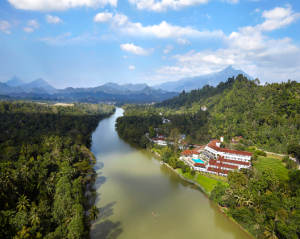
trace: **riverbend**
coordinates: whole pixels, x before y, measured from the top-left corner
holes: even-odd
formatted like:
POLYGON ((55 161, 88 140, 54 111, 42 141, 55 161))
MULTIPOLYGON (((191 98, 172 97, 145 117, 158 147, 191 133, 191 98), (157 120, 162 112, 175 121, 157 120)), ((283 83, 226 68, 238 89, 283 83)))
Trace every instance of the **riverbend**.
POLYGON ((94 203, 99 209, 100 213, 97 220, 92 224, 91 237, 95 239, 180 239, 186 238, 219 239, 231 239, 252 238, 242 229, 234 223, 215 206, 194 186, 180 179, 178 175, 164 165, 160 165, 160 158, 144 149, 120 139, 115 129, 115 119, 123 115, 123 109, 117 108, 115 114, 101 121, 92 136, 93 143, 92 150, 97 160, 95 168, 98 174, 95 185, 97 196, 94 203), (150 209, 158 218, 154 217, 150 209))

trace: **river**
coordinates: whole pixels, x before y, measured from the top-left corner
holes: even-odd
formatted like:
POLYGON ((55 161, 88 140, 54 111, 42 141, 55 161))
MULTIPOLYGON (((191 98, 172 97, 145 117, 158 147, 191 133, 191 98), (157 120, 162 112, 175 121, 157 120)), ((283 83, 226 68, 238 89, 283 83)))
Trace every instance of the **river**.
POLYGON ((116 118, 123 115, 123 109, 117 108, 115 114, 101 121, 92 136, 92 151, 97 159, 96 169, 98 176, 95 185, 97 192, 97 197, 94 203, 100 210, 98 218, 92 225, 91 235, 92 239, 183 239, 187 238, 192 239, 196 238, 209 239, 231 239, 252 238, 223 214, 194 186, 180 179, 179 176, 165 166, 159 163, 160 159, 148 151, 121 139, 115 129, 116 118), (154 218, 149 209, 158 214, 158 219, 154 218))

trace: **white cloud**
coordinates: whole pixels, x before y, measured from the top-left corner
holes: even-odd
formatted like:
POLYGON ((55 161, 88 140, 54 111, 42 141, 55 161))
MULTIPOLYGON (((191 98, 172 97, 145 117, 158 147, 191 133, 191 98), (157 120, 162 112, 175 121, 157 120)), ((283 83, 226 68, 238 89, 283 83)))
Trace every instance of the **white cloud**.
POLYGON ((131 4, 136 6, 138 10, 145 10, 158 12, 162 12, 167 10, 170 9, 178 10, 185 7, 196 6, 196 5, 205 4, 209 2, 211 0, 164 0, 160 1, 154 0, 128 0, 131 4))
POLYGON ((35 30, 29 27, 23 27, 23 30, 28 33, 30 33, 34 31, 35 30))
POLYGON ((63 23, 63 20, 56 16, 46 15, 46 21, 51 24, 54 24, 63 23))
POLYGON ((128 58, 125 54, 123 57, 123 58, 127 59, 128 58))
POLYGON ((262 17, 267 18, 264 22, 253 27, 240 27, 238 32, 232 32, 229 36, 225 36, 224 39, 226 46, 217 50, 190 51, 182 55, 178 54, 171 57, 177 61, 177 66, 166 66, 156 70, 157 75, 153 76, 153 79, 157 79, 172 80, 184 77, 206 74, 221 70, 231 64, 236 68, 243 70, 253 77, 259 77, 261 81, 268 82, 283 81, 290 78, 296 80, 300 75, 300 50, 297 46, 292 44, 292 39, 287 37, 282 39, 272 39, 262 33, 287 26, 298 19, 298 13, 294 13, 289 5, 285 9, 277 8, 263 13, 262 17))
POLYGON ((184 36, 188 36, 201 38, 205 38, 209 37, 214 38, 219 37, 223 37, 223 32, 220 30, 211 32, 207 30, 199 31, 189 26, 185 27, 175 26, 164 21, 157 25, 144 26, 140 23, 132 23, 126 15, 117 13, 112 19, 110 23, 111 24, 111 28, 115 30, 124 34, 135 36, 154 36, 160 38, 176 38, 184 36))
POLYGON ((259 13, 260 11, 260 9, 258 8, 254 10, 249 14, 252 15, 254 13, 259 13))
POLYGON ((192 44, 185 38, 179 38, 175 40, 177 41, 176 42, 180 45, 192 44))
POLYGON ((293 13, 293 12, 290 5, 288 5, 287 8, 281 8, 277 7, 274 9, 269 11, 265 11, 262 13, 262 17, 266 18, 266 21, 260 25, 262 31, 270 31, 284 27, 285 27, 296 21, 296 20, 300 18, 300 13, 293 13))
POLYGON ((171 45, 167 45, 165 49, 163 51, 164 54, 167 54, 175 47, 171 45))
POLYGON ((8 34, 10 34, 12 33, 8 30, 12 27, 11 26, 8 22, 4 20, 0 20, 0 31, 3 31, 8 34))
POLYGON ((24 10, 39 11, 43 12, 56 11, 64 11, 71 8, 84 7, 88 7, 92 8, 103 7, 108 4, 109 4, 113 7, 117 7, 117 0, 8 0, 15 8, 24 10))
POLYGON ((130 70, 134 70, 135 69, 134 65, 130 65, 129 68, 130 70))
POLYGON ((120 48, 125 51, 129 52, 133 54, 140 55, 144 55, 146 56, 152 53, 154 50, 153 48, 145 49, 141 48, 143 47, 137 46, 135 46, 132 42, 131 44, 127 43, 128 44, 124 44, 120 45, 120 48))
POLYGON ((111 13, 107 12, 107 9, 106 12, 105 12, 99 13, 94 16, 94 20, 92 21, 97 22, 98 22, 102 23, 110 21, 112 19, 113 13, 111 13))
POLYGON ((181 74, 185 75, 188 74, 192 74, 193 72, 192 70, 186 67, 181 67, 175 66, 169 67, 171 66, 165 66, 167 67, 162 67, 159 69, 155 71, 160 74, 162 73, 163 74, 176 75, 181 74))
MULTIPOLYGON (((236 4, 240 1, 238 0, 226 0, 228 3, 235 4, 236 4)), ((226 1, 224 0, 222 0, 224 1, 226 1)))
POLYGON ((108 35, 93 35, 86 33, 82 34, 78 36, 72 37, 72 34, 69 32, 56 36, 46 37, 40 37, 36 39, 47 44, 54 46, 76 45, 81 44, 95 44, 100 41, 106 41, 117 40, 114 36, 108 35))
POLYGON ((27 24, 28 26, 33 28, 38 29, 40 25, 37 20, 31 20, 27 22, 27 24))

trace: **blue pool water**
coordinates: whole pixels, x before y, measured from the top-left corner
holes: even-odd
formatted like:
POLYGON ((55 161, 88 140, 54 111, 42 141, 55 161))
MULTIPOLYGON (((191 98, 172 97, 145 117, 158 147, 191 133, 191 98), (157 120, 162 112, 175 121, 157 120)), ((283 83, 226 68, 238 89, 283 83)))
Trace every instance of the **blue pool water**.
POLYGON ((203 163, 205 162, 199 159, 191 159, 196 163, 203 163))

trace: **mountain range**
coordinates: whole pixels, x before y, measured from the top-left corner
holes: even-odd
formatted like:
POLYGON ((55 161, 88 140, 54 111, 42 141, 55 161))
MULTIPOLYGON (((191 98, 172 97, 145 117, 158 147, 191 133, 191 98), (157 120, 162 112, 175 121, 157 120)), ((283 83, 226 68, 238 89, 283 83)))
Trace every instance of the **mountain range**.
POLYGON ((12 79, 4 83, 0 83, 0 94, 20 93, 23 92, 27 93, 46 94, 52 94, 57 90, 44 80, 41 78, 35 80, 29 83, 26 83, 19 78, 15 76, 12 79))
POLYGON ((208 84, 214 86, 218 85, 221 81, 225 82, 228 78, 233 76, 236 77, 241 74, 252 80, 254 79, 241 70, 235 70, 231 65, 219 72, 206 75, 183 78, 177 81, 168 82, 150 87, 146 83, 132 84, 124 84, 120 85, 116 83, 110 82, 100 86, 87 88, 78 88, 68 87, 64 89, 57 89, 53 87, 43 79, 39 78, 29 83, 26 83, 19 78, 15 76, 10 80, 5 83, 0 83, 0 94, 4 94, 12 97, 31 98, 45 98, 69 101, 84 101, 88 99, 93 102, 106 101, 137 102, 158 102, 176 96, 184 90, 188 92, 194 89, 202 88, 203 86, 208 84))
POLYGON ((188 92, 189 91, 196 89, 201 88, 205 85, 216 86, 222 81, 224 82, 225 81, 230 77, 234 76, 235 78, 240 74, 241 74, 247 77, 248 79, 252 80, 254 79, 243 71, 234 69, 230 64, 228 67, 223 70, 216 73, 210 73, 212 74, 190 77, 186 77, 181 79, 177 81, 172 81, 153 86, 154 89, 159 89, 171 91, 180 92, 184 90, 188 92))

